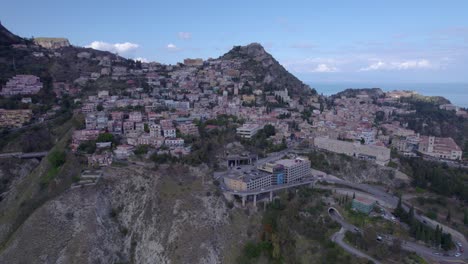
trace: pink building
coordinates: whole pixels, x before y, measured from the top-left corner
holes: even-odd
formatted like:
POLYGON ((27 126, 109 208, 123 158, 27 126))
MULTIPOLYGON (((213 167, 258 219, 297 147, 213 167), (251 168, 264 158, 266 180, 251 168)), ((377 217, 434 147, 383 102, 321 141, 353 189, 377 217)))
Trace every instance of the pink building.
POLYGON ((0 95, 6 96, 19 95, 36 94, 42 89, 43 85, 40 81, 39 77, 32 75, 16 75, 8 81, 1 91, 0 90, 0 95))
POLYGON ((134 111, 129 114, 129 121, 136 122, 141 122, 142 120, 142 113, 140 112, 134 111))

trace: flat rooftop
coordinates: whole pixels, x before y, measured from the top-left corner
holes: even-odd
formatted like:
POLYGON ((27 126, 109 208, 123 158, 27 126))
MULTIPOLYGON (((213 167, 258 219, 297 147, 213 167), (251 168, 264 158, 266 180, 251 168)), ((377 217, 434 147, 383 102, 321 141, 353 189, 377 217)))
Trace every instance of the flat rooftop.
POLYGON ((298 163, 306 161, 303 159, 297 158, 295 159, 282 159, 275 162, 277 164, 283 165, 285 167, 290 167, 298 163))
POLYGON ((249 124, 245 124, 238 128, 239 129, 254 129, 260 127, 260 125, 258 124, 251 123, 249 124))
POLYGON ((272 174, 269 173, 255 169, 251 171, 240 172, 238 171, 234 171, 232 172, 225 176, 232 179, 240 180, 242 180, 245 182, 249 182, 272 174))
POLYGON ((353 199, 363 204, 370 205, 371 205, 377 201, 370 199, 363 197, 362 197, 357 196, 353 199))

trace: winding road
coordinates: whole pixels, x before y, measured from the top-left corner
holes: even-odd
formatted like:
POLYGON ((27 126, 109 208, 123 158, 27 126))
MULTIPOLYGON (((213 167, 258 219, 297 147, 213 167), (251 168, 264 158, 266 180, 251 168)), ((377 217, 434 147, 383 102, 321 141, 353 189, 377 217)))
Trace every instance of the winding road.
MULTIPOLYGON (((442 252, 411 241, 406 241, 402 240, 401 249, 413 252, 428 259, 444 263, 467 263, 468 256, 468 252, 459 252, 459 248, 457 245, 457 250, 453 250, 450 252, 442 252), (454 257, 457 252, 462 255, 458 257, 454 257), (444 253, 449 255, 444 255, 444 253)), ((353 189, 356 189, 364 192, 372 196, 376 199, 391 205, 392 208, 396 207, 398 202, 398 198, 387 193, 375 187, 365 184, 358 184, 346 182, 331 175, 327 176, 326 174, 321 176, 320 180, 329 183, 333 183, 347 186, 353 189)), ((345 231, 349 231, 355 233, 360 231, 358 228, 345 221, 339 212, 334 208, 330 208, 328 211, 333 220, 337 221, 342 226, 341 230, 336 233, 330 238, 348 252, 354 255, 374 261, 376 263, 380 263, 366 254, 347 244, 343 240, 345 231)), ((461 243, 463 248, 467 248, 468 244, 465 237, 458 232, 448 227, 443 229, 452 235, 454 241, 461 243)), ((444 227, 442 224, 428 219, 424 216, 415 213, 415 219, 433 228, 437 225, 444 227)), ((393 243, 393 237, 389 235, 382 235, 384 238, 383 242, 390 244, 393 243)), ((316 188, 333 189, 333 187, 315 185, 316 188)), ((408 205, 403 205, 404 209, 408 211, 409 209, 408 205)))
MULTIPOLYGON (((303 182, 297 185, 310 184, 316 188, 338 190, 338 189, 353 192, 357 190, 378 201, 379 205, 388 208, 396 208, 399 198, 389 193, 382 187, 366 184, 361 184, 349 182, 324 172, 312 169, 312 177, 305 178, 303 182), (317 185, 321 182, 333 185, 317 185)), ((453 229, 419 214, 415 212, 415 219, 424 224, 434 229, 438 225, 443 228, 444 232, 451 233, 453 241, 461 244, 461 247, 457 246, 457 249, 450 252, 444 252, 433 249, 411 241, 402 241, 401 247, 405 250, 413 252, 427 259, 442 263, 468 263, 468 250, 463 252, 459 249, 468 249, 468 243, 464 235, 453 229), (461 255, 458 257, 454 256, 457 253, 461 255)), ((354 233, 361 232, 358 228, 345 221, 341 216, 337 210, 338 215, 332 216, 335 221, 339 222, 342 227, 340 230, 332 235, 331 239, 351 254, 368 259, 376 263, 381 263, 372 257, 345 243, 343 240, 345 232, 349 231, 354 233)), ((230 170, 236 170, 241 173, 250 170, 254 169, 256 165, 278 159, 289 152, 291 148, 278 152, 272 153, 265 158, 258 160, 255 165, 237 167, 230 170)), ((392 236, 381 234, 384 238, 382 242, 392 244, 394 239, 392 236)), ((238 192, 234 192, 228 189, 221 183, 222 190, 231 194, 241 194, 238 192)), ((403 201, 403 209, 408 212, 412 204, 403 201)), ((226 172, 218 172, 214 174, 215 179, 221 178, 226 172)), ((244 194, 255 194, 259 191, 248 191, 244 194)), ((276 191, 273 189, 264 190, 263 192, 276 191)))

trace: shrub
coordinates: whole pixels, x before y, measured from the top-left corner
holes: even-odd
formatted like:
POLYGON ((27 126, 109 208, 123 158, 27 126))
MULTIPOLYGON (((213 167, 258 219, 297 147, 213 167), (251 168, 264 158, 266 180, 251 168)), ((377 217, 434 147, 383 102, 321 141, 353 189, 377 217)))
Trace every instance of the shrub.
POLYGON ((103 134, 99 134, 97 141, 98 142, 113 142, 114 140, 114 136, 110 133, 101 133, 103 134))
POLYGON ((64 164, 66 160, 66 154, 64 151, 60 151, 54 150, 56 151, 51 152, 48 157, 49 162, 51 163, 54 168, 57 168, 64 164))

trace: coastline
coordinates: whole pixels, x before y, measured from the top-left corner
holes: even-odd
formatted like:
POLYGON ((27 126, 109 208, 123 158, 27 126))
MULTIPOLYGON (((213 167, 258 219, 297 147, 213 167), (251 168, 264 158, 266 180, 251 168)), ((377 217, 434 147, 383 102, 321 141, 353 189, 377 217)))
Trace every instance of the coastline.
POLYGON ((422 95, 431 96, 441 96, 451 101, 452 104, 462 107, 468 108, 468 83, 384 83, 380 84, 372 83, 337 82, 306 82, 311 88, 315 88, 319 94, 328 95, 332 95, 349 88, 379 88, 386 92, 394 90, 405 90, 414 91, 422 95))

